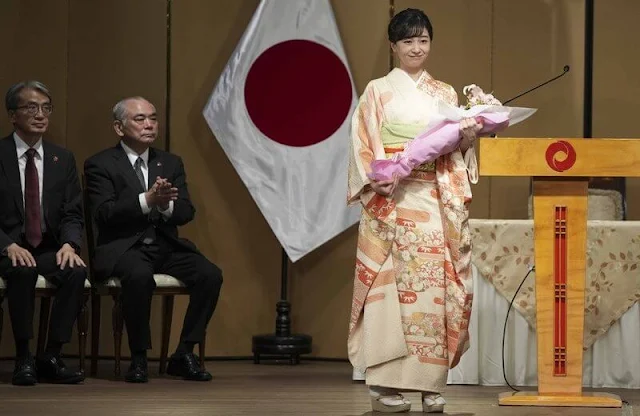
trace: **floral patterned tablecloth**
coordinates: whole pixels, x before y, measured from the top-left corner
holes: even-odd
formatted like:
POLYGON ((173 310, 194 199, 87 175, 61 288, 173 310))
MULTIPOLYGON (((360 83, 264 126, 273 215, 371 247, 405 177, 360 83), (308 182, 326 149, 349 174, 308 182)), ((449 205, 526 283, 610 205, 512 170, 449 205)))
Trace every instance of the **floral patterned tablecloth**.
MULTIPOLYGON (((584 348, 589 348, 597 338, 606 333, 610 326, 617 320, 636 302, 640 300, 640 221, 588 221, 587 242, 587 271, 586 282, 584 348)), ((534 261, 533 220, 470 220, 473 243, 473 262, 482 276, 492 283, 498 292, 510 301, 534 261)), ((534 329, 536 321, 535 298, 535 270, 526 280, 515 299, 513 306, 527 321, 534 329)))

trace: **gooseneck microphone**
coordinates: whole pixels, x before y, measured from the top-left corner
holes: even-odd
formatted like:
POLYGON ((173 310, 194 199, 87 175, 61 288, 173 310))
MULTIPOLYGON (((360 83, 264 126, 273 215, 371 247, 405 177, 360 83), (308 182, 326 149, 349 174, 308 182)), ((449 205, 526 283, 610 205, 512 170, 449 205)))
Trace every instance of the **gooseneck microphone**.
POLYGON ((504 102, 503 105, 505 105, 512 101, 525 95, 551 82, 563 76, 570 71, 570 67, 569 65, 565 65, 562 73, 526 91, 504 102))

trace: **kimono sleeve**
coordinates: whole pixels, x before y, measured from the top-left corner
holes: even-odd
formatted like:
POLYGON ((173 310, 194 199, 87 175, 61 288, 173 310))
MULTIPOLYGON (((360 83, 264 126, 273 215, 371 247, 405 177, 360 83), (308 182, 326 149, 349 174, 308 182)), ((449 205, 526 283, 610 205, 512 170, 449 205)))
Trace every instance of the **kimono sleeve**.
POLYGON ((371 81, 365 89, 352 116, 350 136, 350 153, 349 157, 347 203, 349 205, 356 204, 360 199, 367 186, 371 181, 366 175, 371 171, 370 164, 376 157, 376 149, 382 149, 381 133, 382 115, 382 107, 377 90, 371 81))
MULTIPOLYGON (((479 177, 477 160, 476 153, 473 143, 471 143, 469 147, 463 154, 463 159, 465 163, 469 179, 472 184, 478 183, 478 177, 479 177)), ((451 104, 457 107, 459 105, 457 93, 453 87, 449 85, 450 91, 449 96, 450 104, 451 104)))

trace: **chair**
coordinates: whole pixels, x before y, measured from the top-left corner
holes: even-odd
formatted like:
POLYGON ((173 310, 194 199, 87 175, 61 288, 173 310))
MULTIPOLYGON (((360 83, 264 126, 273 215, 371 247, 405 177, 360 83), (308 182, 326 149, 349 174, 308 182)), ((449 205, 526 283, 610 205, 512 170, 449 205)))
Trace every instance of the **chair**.
MULTIPOLYGON (((56 286, 40 275, 36 282, 36 297, 41 298, 39 322, 37 340, 37 354, 39 355, 44 352, 46 344, 49 325, 49 319, 51 302, 51 298, 55 296, 56 286)), ((85 367, 86 349, 86 344, 88 325, 87 303, 91 292, 91 285, 89 281, 85 280, 82 306, 77 319, 77 324, 79 344, 79 352, 80 370, 84 372, 85 367)), ((3 301, 6 291, 6 281, 0 277, 0 340, 2 335, 4 312, 2 306, 3 301)))
MULTIPOLYGON (((123 318, 121 296, 121 283, 119 278, 112 277, 103 282, 93 282, 91 298, 92 318, 91 376, 96 376, 99 351, 101 296, 107 295, 113 297, 112 324, 114 340, 114 351, 115 365, 114 372, 117 377, 121 374, 121 345, 124 322, 123 318)), ((159 295, 163 297, 161 325, 162 325, 159 374, 164 374, 166 369, 175 295, 189 295, 188 290, 182 282, 172 276, 164 274, 155 274, 154 278, 156 285, 154 295, 159 295)), ((92 218, 84 174, 82 178, 89 260, 90 276, 94 276, 92 261, 94 256, 95 244, 94 224, 92 218)), ((204 368, 205 344, 205 339, 199 345, 200 365, 204 368)))

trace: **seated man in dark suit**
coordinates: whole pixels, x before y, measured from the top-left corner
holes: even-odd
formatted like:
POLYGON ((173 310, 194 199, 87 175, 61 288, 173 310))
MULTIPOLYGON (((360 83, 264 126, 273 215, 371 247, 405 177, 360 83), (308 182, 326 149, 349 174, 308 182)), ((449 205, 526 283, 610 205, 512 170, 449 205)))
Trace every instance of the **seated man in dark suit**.
POLYGON ((67 150, 43 140, 52 110, 51 96, 46 86, 36 80, 15 84, 7 92, 5 102, 9 117, 15 132, 0 141, 0 275, 6 280, 9 312, 16 346, 16 361, 12 382, 17 385, 34 385, 38 379, 59 383, 77 383, 84 380, 84 374, 67 368, 60 357, 62 345, 70 341, 74 323, 81 308, 86 271, 85 265, 79 255, 83 237, 82 196, 73 154, 67 150), (33 336, 33 320, 35 300, 35 286, 39 273, 58 287, 52 309, 47 344, 45 354, 33 360, 28 343, 33 336))
POLYGON ((202 341, 209 321, 214 311, 222 283, 222 271, 205 258, 190 241, 178 237, 177 227, 186 224, 194 218, 195 210, 190 200, 184 167, 181 158, 170 153, 151 147, 158 134, 158 123, 155 107, 143 97, 131 97, 117 103, 113 110, 115 132, 121 139, 118 144, 91 157, 84 164, 92 216, 98 228, 98 234, 94 262, 97 279, 105 279, 112 276, 121 278, 123 312, 132 358, 131 365, 125 377, 128 382, 148 382, 146 350, 151 348, 149 324, 152 294, 155 288, 153 273, 166 273, 184 282, 190 292, 190 301, 185 318, 178 348, 169 361, 167 373, 190 380, 208 381, 212 376, 199 365, 193 353, 194 345, 202 341))

